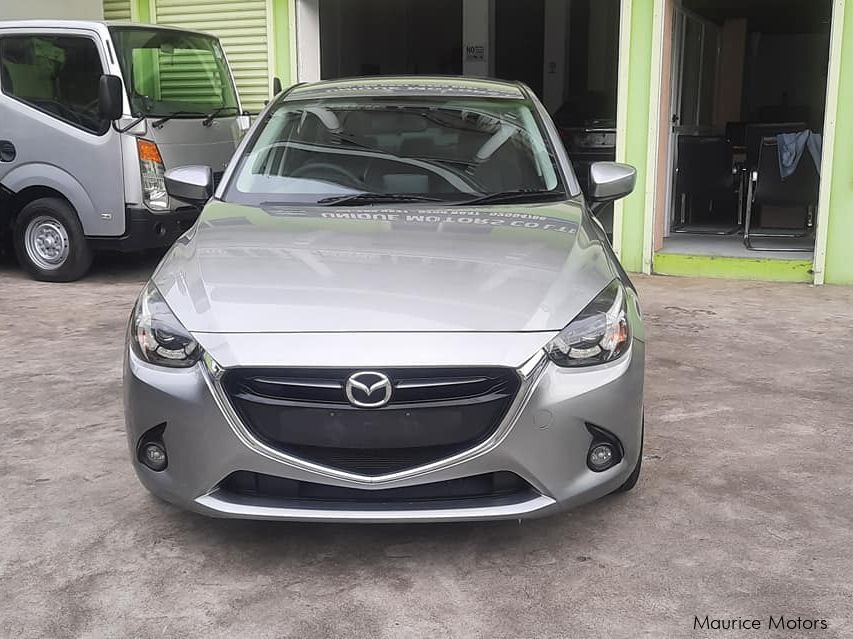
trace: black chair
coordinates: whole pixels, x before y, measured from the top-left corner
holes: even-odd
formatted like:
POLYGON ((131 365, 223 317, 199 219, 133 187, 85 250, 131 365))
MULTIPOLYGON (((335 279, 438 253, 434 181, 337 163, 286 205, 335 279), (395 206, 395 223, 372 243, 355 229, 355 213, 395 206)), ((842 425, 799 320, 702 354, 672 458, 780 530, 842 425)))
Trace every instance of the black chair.
POLYGON ((750 184, 744 233, 744 242, 747 249, 761 251, 785 251, 789 252, 812 251, 812 247, 771 246, 757 247, 752 244, 753 238, 803 238, 809 235, 814 224, 814 214, 818 200, 820 178, 815 164, 808 151, 804 152, 794 173, 786 179, 782 179, 780 170, 778 144, 776 137, 767 137, 762 140, 760 147, 758 167, 750 184), (803 227, 795 232, 762 232, 756 233, 751 230, 755 213, 761 213, 761 207, 766 205, 782 208, 801 208, 805 213, 803 227))
POLYGON ((738 226, 736 219, 738 214, 737 193, 733 160, 732 145, 725 139, 718 136, 679 136, 676 181, 676 198, 679 208, 679 225, 674 228, 674 232, 684 232, 723 235, 734 232, 738 226), (694 213, 696 200, 707 204, 707 218, 701 225, 697 225, 694 213), (723 210, 721 216, 719 210, 721 204, 731 210, 723 210))
POLYGON ((726 125, 725 137, 733 147, 745 147, 746 143, 746 129, 749 123, 745 122, 728 122, 726 125))
POLYGON ((786 123, 771 123, 761 124, 755 123, 747 125, 745 135, 746 159, 746 166, 749 171, 754 171, 758 168, 759 156, 762 142, 764 138, 774 137, 779 134, 786 133, 796 133, 807 129, 808 125, 803 122, 788 122, 786 123))

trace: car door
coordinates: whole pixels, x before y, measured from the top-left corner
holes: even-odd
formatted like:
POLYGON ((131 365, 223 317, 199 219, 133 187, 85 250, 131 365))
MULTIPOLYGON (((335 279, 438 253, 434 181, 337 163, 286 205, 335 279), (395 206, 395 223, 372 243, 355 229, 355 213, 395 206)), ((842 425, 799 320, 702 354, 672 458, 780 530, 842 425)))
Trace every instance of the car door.
POLYGON ((96 32, 83 29, 34 29, 0 28, 0 185, 14 192, 35 186, 49 187, 58 191, 74 206, 87 236, 120 236, 125 232, 124 195, 120 134, 99 116, 97 97, 100 78, 107 66, 103 44, 96 32))

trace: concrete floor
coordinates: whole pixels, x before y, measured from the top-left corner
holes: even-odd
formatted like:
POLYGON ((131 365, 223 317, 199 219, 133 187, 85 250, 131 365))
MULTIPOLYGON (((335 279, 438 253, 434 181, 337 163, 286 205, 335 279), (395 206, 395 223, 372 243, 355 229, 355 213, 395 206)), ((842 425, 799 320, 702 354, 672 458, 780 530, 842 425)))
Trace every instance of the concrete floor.
POLYGON ((659 638, 720 636, 841 638, 853 636, 853 468, 846 458, 853 445, 853 289, 736 282, 639 278, 650 335, 645 472, 635 493, 606 499, 563 516, 522 523, 422 526, 289 525, 211 520, 178 511, 147 496, 131 471, 123 433, 120 376, 124 328, 131 304, 154 262, 137 258, 101 263, 86 281, 65 286, 30 282, 12 266, 0 266, 0 421, 5 443, 0 449, 0 635, 7 637, 556 637, 659 638), (693 631, 693 616, 766 618, 769 614, 828 620, 828 630, 794 633, 693 631))
POLYGON ((753 245, 761 248, 780 247, 810 250, 786 251, 748 250, 744 244, 743 234, 726 235, 678 234, 674 233, 665 239, 660 253, 728 257, 752 259, 802 260, 813 261, 814 238, 756 238, 753 245))

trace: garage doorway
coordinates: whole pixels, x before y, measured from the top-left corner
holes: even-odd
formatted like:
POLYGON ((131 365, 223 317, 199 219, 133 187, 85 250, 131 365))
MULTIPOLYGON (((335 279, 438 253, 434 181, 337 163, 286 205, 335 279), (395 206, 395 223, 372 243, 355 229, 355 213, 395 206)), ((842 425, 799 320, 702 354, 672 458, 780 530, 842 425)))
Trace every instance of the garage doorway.
MULTIPOLYGON (((304 81, 378 75, 465 75, 525 82, 542 100, 555 121, 575 167, 580 184, 586 189, 591 163, 616 159, 616 115, 620 28, 620 0, 297 0, 296 22, 299 80, 304 81)), ((606 207, 599 215, 608 233, 613 229, 613 206, 606 207)))
POLYGON ((662 205, 657 211, 654 233, 655 271, 663 273, 678 256, 747 259, 755 261, 787 260, 807 277, 815 246, 829 55, 832 8, 831 0, 675 0, 672 4, 670 68, 667 105, 669 120, 661 147, 666 156, 662 205))

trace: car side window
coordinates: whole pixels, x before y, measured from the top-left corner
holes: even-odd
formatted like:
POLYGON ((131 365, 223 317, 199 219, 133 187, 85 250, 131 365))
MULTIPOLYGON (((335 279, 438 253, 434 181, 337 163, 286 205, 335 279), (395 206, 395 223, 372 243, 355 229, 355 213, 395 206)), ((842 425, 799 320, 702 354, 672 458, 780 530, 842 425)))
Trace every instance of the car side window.
POLYGON ((72 125, 95 134, 103 134, 109 125, 98 115, 98 90, 100 78, 103 73, 100 57, 94 41, 84 36, 65 36, 41 35, 19 36, 4 36, 0 41, 0 85, 4 94, 72 125))

